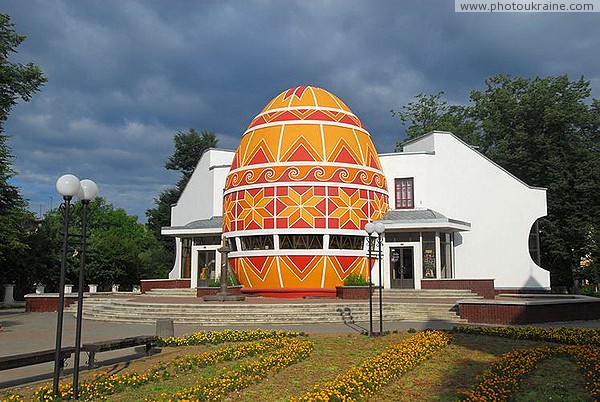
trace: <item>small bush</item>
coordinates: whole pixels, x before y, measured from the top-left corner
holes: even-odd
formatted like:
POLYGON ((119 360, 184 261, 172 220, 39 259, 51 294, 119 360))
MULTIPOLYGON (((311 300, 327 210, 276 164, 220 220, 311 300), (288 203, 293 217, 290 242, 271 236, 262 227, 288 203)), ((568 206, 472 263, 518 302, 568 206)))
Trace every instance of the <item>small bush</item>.
POLYGON ((344 285, 347 286, 367 286, 370 284, 369 283, 364 277, 360 275, 355 273, 352 273, 348 275, 344 281, 344 285))

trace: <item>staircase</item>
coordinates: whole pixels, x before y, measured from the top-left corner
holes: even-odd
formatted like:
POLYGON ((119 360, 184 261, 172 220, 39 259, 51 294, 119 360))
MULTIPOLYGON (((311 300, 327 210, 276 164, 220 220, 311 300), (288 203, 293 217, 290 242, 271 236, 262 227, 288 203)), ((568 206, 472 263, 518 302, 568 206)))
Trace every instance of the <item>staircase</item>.
POLYGON ((196 297, 196 288, 173 288, 171 289, 152 289, 144 294, 145 296, 156 297, 196 297))
MULTIPOLYGON (((318 299, 285 301, 274 299, 269 300, 249 298, 244 302, 224 303, 204 302, 197 298, 188 296, 195 293, 195 289, 166 289, 149 293, 128 300, 121 298, 85 298, 83 306, 83 319, 98 320, 115 322, 154 323, 160 318, 172 318, 175 323, 211 326, 275 324, 302 324, 339 323, 343 322, 340 311, 350 309, 354 320, 358 322, 369 322, 369 301, 329 299, 318 299), (159 297, 182 297, 181 302, 160 302, 159 297)), ((383 311, 384 321, 409 321, 422 322, 443 320, 459 324, 467 322, 456 315, 456 299, 479 297, 467 291, 454 291, 424 290, 420 291, 390 290, 384 289, 383 294, 383 311)), ((373 302, 373 315, 377 318, 379 303, 376 290, 373 302)), ((76 313, 76 304, 68 307, 65 311, 76 313)))

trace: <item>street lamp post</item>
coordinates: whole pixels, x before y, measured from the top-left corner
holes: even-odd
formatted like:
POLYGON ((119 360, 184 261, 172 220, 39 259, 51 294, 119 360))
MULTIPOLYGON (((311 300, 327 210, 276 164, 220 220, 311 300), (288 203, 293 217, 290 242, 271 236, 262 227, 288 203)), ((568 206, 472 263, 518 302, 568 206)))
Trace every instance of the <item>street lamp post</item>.
POLYGON ((367 238, 368 252, 368 267, 369 295, 369 336, 372 337, 373 335, 373 311, 372 288, 372 274, 371 276, 372 268, 372 241, 371 235, 374 230, 374 224, 370 222, 365 225, 365 230, 368 234, 367 238))
POLYGON ((383 235, 385 228, 382 223, 374 223, 370 222, 365 225, 365 231, 367 232, 368 248, 369 274, 369 308, 370 326, 369 335, 373 337, 373 323, 372 300, 372 287, 371 276, 372 252, 375 251, 372 242, 372 234, 376 232, 378 236, 376 240, 378 247, 377 249, 378 253, 378 272, 379 294, 379 335, 383 335, 383 317, 382 294, 382 289, 383 285, 382 278, 382 249, 383 235))
POLYGON ((385 229, 384 225, 381 223, 375 223, 375 230, 378 234, 378 240, 377 238, 378 246, 378 250, 379 286, 379 329, 380 335, 383 335, 383 317, 382 294, 383 283, 382 272, 382 250, 383 236, 385 229))
POLYGON ((64 292, 67 249, 70 207, 70 203, 73 197, 78 194, 80 186, 79 178, 71 174, 67 174, 60 177, 56 183, 56 189, 63 197, 64 202, 59 206, 63 213, 63 236, 62 255, 59 282, 59 295, 57 311, 57 321, 54 370, 53 377, 53 391, 54 395, 59 395, 59 378, 62 365, 62 358, 61 354, 62 340, 63 315, 64 309, 64 292))
POLYGON ((82 249, 80 259, 80 263, 78 289, 78 296, 77 313, 75 351, 74 365, 73 382, 73 395, 74 399, 78 399, 79 389, 78 390, 81 340, 82 318, 83 294, 86 251, 87 225, 87 210, 90 201, 98 195, 98 188, 96 183, 91 180, 85 179, 80 181, 80 189, 77 196, 82 202, 82 249))

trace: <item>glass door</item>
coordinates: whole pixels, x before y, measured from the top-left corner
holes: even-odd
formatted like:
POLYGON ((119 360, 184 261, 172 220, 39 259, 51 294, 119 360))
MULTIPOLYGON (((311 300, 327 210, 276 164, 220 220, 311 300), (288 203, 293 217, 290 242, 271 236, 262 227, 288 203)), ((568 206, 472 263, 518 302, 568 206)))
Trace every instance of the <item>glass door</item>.
POLYGON ((198 287, 204 287, 208 286, 210 280, 215 280, 215 265, 216 250, 197 250, 198 282, 198 287))
POLYGON ((399 289, 415 289, 414 276, 415 248, 411 246, 405 246, 403 247, 390 247, 390 254, 391 280, 391 287, 399 289))

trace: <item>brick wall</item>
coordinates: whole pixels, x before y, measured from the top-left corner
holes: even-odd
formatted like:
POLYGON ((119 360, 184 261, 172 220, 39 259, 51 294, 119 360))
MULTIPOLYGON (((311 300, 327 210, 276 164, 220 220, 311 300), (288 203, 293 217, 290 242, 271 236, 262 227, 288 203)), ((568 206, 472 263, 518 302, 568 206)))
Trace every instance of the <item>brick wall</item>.
POLYGON ((144 293, 152 289, 163 289, 186 288, 190 288, 190 279, 153 279, 151 280, 141 280, 141 292, 144 293))
POLYGON ((486 324, 501 324, 505 325, 550 322, 584 320, 596 320, 600 319, 600 300, 594 300, 582 299, 577 301, 549 301, 546 303, 502 303, 490 302, 485 304, 466 301, 459 303, 459 314, 461 318, 466 319, 469 323, 486 324))
MULTIPOLYGON (((54 312, 58 310, 58 294, 50 294, 47 296, 42 296, 36 295, 34 297, 27 295, 25 296, 26 302, 26 312, 54 312)), ((77 301, 77 295, 69 296, 65 294, 64 304, 64 308, 69 306, 77 301)))

